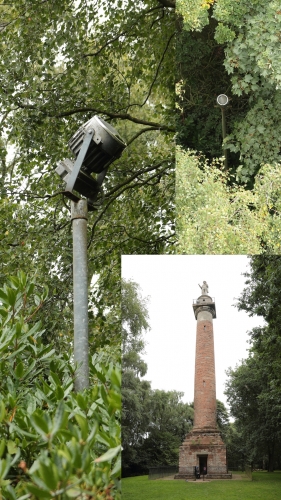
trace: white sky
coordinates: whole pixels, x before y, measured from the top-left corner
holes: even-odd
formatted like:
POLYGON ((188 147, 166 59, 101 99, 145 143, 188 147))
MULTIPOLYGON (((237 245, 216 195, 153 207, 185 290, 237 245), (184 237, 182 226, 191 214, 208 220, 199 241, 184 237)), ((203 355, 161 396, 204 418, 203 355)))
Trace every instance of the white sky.
POLYGON ((148 306, 151 330, 145 335, 146 345, 146 355, 142 357, 148 365, 148 371, 144 379, 151 381, 152 389, 173 390, 184 392, 183 402, 192 402, 194 398, 194 377, 196 322, 192 306, 193 300, 202 294, 198 284, 202 285, 204 279, 208 283, 210 296, 215 298, 217 318, 213 320, 215 349, 216 383, 217 398, 227 404, 224 388, 226 377, 225 370, 229 367, 234 368, 242 359, 247 357, 249 348, 247 331, 264 323, 261 317, 250 318, 244 311, 238 311, 233 305, 245 286, 245 279, 242 275, 249 267, 247 256, 193 255, 131 255, 122 257, 122 278, 131 279, 140 285, 143 296, 150 298, 148 306))

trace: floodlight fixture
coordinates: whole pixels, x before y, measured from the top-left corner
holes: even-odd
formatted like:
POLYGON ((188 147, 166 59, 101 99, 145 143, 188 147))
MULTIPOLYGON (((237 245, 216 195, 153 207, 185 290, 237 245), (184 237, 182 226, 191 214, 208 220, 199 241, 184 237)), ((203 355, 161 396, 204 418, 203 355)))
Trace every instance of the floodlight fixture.
POLYGON ((228 97, 224 94, 220 94, 217 98, 217 104, 218 102, 219 106, 223 106, 223 107, 227 105, 229 102, 229 101, 228 97))
POLYGON ((126 147, 126 144, 114 127, 96 115, 81 126, 68 142, 68 146, 75 156, 75 161, 68 159, 58 162, 56 171, 63 179, 66 183, 65 195, 76 202, 80 199, 73 191, 76 191, 88 199, 88 204, 91 208, 96 200, 110 164, 120 157, 123 151, 126 147), (91 175, 96 173, 96 178, 91 175))

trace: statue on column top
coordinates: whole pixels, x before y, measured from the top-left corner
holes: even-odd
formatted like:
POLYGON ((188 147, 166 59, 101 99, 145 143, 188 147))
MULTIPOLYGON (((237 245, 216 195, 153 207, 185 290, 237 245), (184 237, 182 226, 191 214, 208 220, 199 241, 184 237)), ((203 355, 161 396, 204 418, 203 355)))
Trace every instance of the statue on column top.
POLYGON ((201 290, 202 295, 207 295, 208 293, 208 285, 206 281, 203 281, 203 285, 202 286, 200 285, 198 286, 202 289, 201 290))

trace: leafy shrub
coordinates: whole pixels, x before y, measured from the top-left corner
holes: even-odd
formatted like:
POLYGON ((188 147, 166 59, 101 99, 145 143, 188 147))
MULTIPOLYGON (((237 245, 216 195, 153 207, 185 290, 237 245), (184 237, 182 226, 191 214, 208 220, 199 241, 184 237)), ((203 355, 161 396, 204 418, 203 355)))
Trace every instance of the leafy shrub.
POLYGON ((44 331, 41 324, 35 320, 37 312, 43 307, 49 291, 45 288, 41 294, 37 294, 36 284, 32 282, 20 271, 17 276, 10 278, 8 282, 0 291, 0 367, 1 371, 0 384, 0 487, 3 500, 48 499, 91 498, 109 500, 120 498, 120 427, 119 420, 121 403, 120 392, 120 371, 118 364, 108 359, 110 354, 97 353, 92 356, 90 362, 91 388, 81 393, 73 393, 73 386, 75 371, 69 353, 56 353, 52 345, 43 345, 42 338, 44 331))

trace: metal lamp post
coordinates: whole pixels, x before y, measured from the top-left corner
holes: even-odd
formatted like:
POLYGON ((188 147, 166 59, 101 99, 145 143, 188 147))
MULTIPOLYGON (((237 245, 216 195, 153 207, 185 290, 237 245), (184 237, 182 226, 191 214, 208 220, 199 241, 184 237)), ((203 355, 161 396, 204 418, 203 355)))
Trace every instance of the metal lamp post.
POLYGON ((88 211, 93 209, 109 166, 116 159, 120 157, 126 145, 114 127, 99 117, 95 116, 77 130, 68 144, 75 156, 75 160, 66 159, 57 163, 56 171, 66 183, 65 196, 71 199, 71 215, 73 234, 73 291, 74 313, 74 361, 79 366, 75 382, 75 391, 81 391, 89 387, 88 342, 88 284, 87 261, 87 227, 88 211), (82 200, 75 192, 88 198, 82 200), (91 174, 96 174, 95 179, 91 174))
MULTIPOLYGON (((228 97, 224 94, 220 94, 217 98, 217 102, 221 109, 222 117, 222 132, 223 142, 226 136, 226 124, 225 107, 228 105, 229 101, 228 97)), ((224 148, 224 161, 225 169, 229 168, 228 167, 227 150, 228 149, 224 148)))

